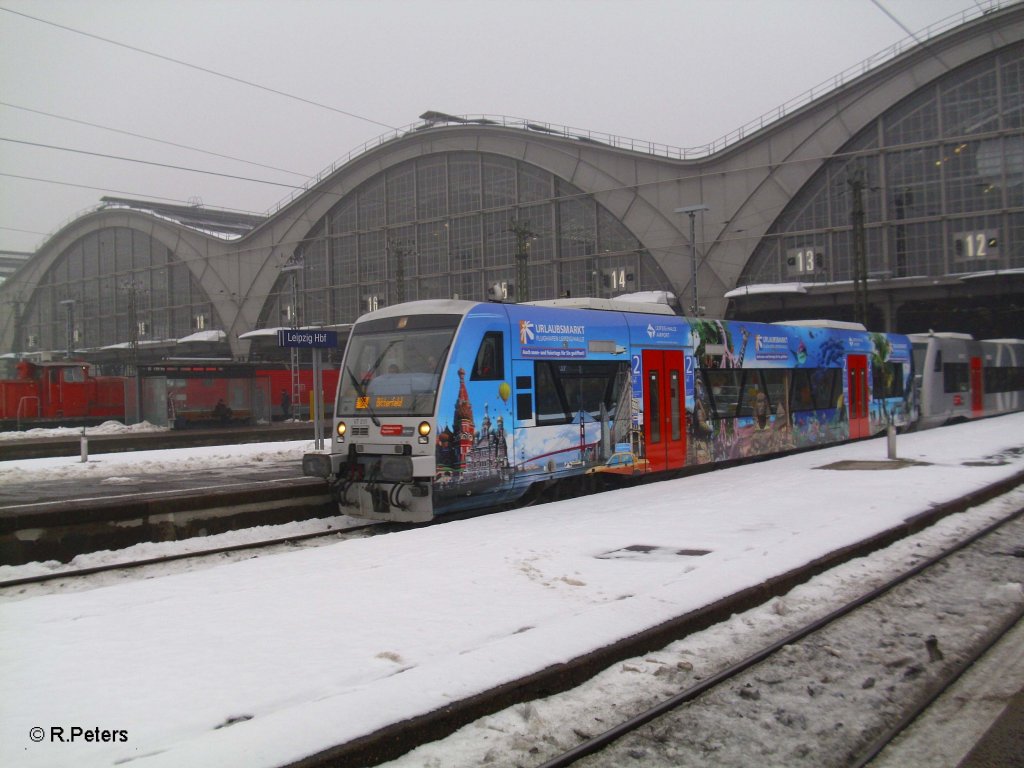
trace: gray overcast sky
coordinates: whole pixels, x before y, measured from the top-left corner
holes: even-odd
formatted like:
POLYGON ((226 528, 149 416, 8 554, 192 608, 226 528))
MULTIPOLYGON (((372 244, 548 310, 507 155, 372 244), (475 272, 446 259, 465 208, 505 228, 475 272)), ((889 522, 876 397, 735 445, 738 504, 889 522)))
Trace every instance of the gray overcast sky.
POLYGON ((903 39, 953 15, 991 5, 990 0, 784 0, 197 0, 0 0, 0 138, 0 220, 0 249, 32 251, 62 225, 105 195, 158 197, 262 213, 339 158, 392 128, 409 125, 428 109, 455 114, 508 115, 682 147, 709 143, 903 39), (60 28, 57 24, 331 106, 340 112, 314 106, 60 28), (258 183, 13 143, 11 139, 125 157, 272 182, 258 183), (49 116, 38 111, 242 159, 295 173, 219 158, 49 116))

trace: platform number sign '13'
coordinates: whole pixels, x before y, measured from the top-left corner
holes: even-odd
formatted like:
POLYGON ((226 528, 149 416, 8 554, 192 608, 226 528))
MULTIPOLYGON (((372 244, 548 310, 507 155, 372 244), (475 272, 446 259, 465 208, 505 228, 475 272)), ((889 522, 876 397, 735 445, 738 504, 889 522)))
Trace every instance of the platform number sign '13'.
POLYGON ((823 271, 825 267, 825 258, 822 250, 809 247, 788 249, 786 253, 786 276, 798 276, 823 271))

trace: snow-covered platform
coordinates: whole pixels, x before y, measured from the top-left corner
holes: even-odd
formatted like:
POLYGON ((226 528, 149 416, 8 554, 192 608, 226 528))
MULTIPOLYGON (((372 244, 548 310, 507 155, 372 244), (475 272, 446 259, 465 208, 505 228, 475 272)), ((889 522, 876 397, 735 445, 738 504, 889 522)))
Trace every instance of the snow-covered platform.
POLYGON ((157 766, 201 765, 276 766, 441 707, 636 634, 900 524, 932 507, 1015 475, 1024 469, 1024 413, 898 438, 901 467, 894 471, 856 468, 856 462, 885 462, 886 440, 878 439, 687 478, 469 520, 71 593, 9 600, 0 605, 0 764, 30 766, 61 764, 157 766), (55 728, 82 730, 75 743, 52 739, 55 728))

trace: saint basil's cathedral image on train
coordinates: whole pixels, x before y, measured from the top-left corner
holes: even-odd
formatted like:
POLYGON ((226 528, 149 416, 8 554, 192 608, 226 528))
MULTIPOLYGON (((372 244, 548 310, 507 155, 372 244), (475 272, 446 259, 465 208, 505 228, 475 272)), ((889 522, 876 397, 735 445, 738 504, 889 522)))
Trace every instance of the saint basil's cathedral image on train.
POLYGON ((479 428, 475 424, 472 404, 469 398, 465 382, 466 370, 460 367, 458 371, 459 386, 452 425, 439 430, 436 449, 437 463, 435 494, 443 496, 449 491, 460 495, 488 490, 499 485, 510 477, 508 451, 503 415, 498 415, 492 425, 489 413, 489 403, 484 403, 482 421, 479 428))

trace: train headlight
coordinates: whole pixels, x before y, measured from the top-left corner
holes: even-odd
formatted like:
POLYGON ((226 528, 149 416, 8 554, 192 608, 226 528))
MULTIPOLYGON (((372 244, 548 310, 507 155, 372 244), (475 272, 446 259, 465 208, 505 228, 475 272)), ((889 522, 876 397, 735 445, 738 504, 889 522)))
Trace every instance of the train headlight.
POLYGON ((344 440, 345 435, 347 431, 347 425, 343 422, 339 421, 336 428, 337 435, 340 440, 344 440))
POLYGON ((428 437, 431 431, 431 423, 424 421, 419 424, 418 429, 419 437, 418 442, 425 445, 428 441, 428 437))

